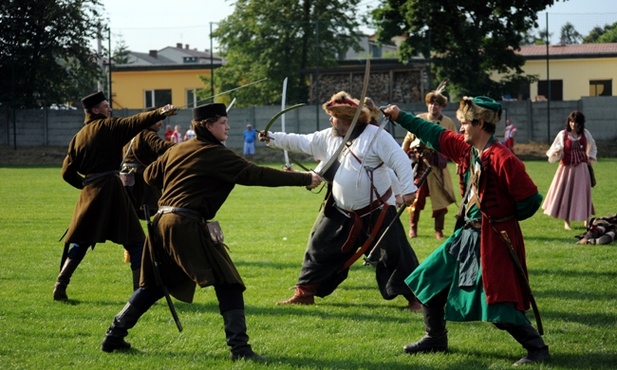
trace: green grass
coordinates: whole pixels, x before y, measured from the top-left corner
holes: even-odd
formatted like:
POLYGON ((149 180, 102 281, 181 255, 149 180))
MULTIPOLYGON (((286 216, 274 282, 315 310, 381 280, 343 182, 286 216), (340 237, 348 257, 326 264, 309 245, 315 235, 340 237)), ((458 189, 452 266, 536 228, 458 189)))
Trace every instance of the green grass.
MULTIPOLYGON (((122 247, 109 243, 99 245, 88 253, 69 286, 70 303, 54 302, 50 296, 58 271, 62 245, 58 240, 69 223, 78 192, 62 181, 59 168, 30 168, 0 168, 0 368, 5 369, 145 369, 259 369, 506 369, 525 352, 510 336, 486 323, 448 323, 450 353, 410 356, 402 353, 402 346, 423 336, 422 315, 405 310, 404 298, 384 302, 377 290, 373 270, 356 262, 346 281, 330 296, 309 307, 275 306, 276 302, 290 297, 299 271, 309 231, 323 196, 310 193, 302 188, 267 188, 238 186, 218 214, 234 259, 248 288, 245 294, 248 330, 254 350, 270 359, 267 365, 230 361, 216 299, 212 288, 198 290, 194 304, 175 303, 185 331, 178 333, 163 300, 146 313, 127 337, 136 350, 126 353, 104 353, 98 349, 106 328, 131 294, 130 267, 122 262, 122 247)), ((582 223, 572 223, 576 230, 563 231, 563 222, 539 213, 521 224, 526 240, 531 284, 544 321, 545 339, 551 350, 552 360, 533 369, 611 369, 617 367, 617 291, 617 245, 577 246, 574 235, 583 231, 582 223)), ((604 159, 596 165, 597 187, 593 190, 597 215, 617 213, 617 181, 614 176, 617 159, 604 159)), ((421 261, 439 244, 433 237, 430 211, 424 211, 420 221, 420 237, 411 241, 421 261)), ((546 192, 557 166, 543 161, 525 162, 529 172, 542 193, 546 192)), ((446 231, 452 230, 456 206, 452 205, 446 219, 446 231)))

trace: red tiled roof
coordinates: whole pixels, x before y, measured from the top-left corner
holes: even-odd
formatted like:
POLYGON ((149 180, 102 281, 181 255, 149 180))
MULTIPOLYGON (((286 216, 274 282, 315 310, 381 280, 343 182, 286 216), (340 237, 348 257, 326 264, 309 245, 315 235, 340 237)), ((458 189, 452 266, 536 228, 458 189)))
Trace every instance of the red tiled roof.
MULTIPOLYGON (((576 44, 554 45, 549 45, 548 54, 554 56, 586 56, 593 55, 597 56, 606 55, 617 55, 617 43, 591 43, 587 44, 576 44)), ((546 45, 523 45, 517 53, 527 57, 546 56, 547 52, 546 45)))

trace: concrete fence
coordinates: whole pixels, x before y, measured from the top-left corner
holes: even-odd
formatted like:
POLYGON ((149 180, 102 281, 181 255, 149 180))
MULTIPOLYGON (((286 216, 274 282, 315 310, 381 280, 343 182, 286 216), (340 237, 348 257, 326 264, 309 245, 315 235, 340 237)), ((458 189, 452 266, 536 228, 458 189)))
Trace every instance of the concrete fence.
MULTIPOLYGON (((564 127, 566 118, 571 111, 578 110, 584 113, 587 121, 586 126, 596 140, 617 138, 617 97, 591 97, 573 101, 549 102, 515 101, 503 101, 502 122, 497 128, 497 136, 502 138, 505 125, 503 123, 509 117, 518 129, 517 142, 523 143, 532 142, 550 143, 558 132, 564 127)), ((79 110, 6 110, 0 110, 0 145, 15 147, 65 146, 83 125, 84 113, 79 110)), ((255 106, 248 108, 233 108, 228 115, 231 129, 227 146, 231 148, 239 148, 243 146, 242 132, 249 123, 257 130, 263 129, 268 121, 281 109, 277 106, 255 106)), ((304 106, 285 114, 286 132, 309 133, 329 127, 328 117, 320 106, 304 106)), ((190 125, 191 110, 181 110, 178 115, 166 118, 164 125, 180 125, 184 133, 190 125)), ((399 104, 401 109, 418 113, 426 112, 425 104, 399 104)), ((458 103, 450 103, 442 112, 456 122, 455 113, 458 103)), ((388 127, 397 141, 401 142, 406 132, 398 126, 388 127)), ((124 117, 139 113, 139 110, 115 110, 113 116, 124 117)), ((271 131, 281 131, 281 123, 280 119, 272 125, 271 131)), ((158 134, 163 135, 164 127, 158 134)), ((386 104, 381 101, 376 104, 386 104)))

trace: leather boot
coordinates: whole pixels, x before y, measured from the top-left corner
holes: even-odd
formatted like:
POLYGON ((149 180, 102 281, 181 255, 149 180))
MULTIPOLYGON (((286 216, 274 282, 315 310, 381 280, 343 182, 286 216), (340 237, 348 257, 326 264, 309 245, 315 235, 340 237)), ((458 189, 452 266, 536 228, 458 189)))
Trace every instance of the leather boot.
POLYGON ((302 285, 298 284, 296 286, 294 295, 290 299, 276 303, 278 305, 299 304, 310 305, 314 304, 314 297, 319 286, 319 284, 306 284, 302 285))
POLYGON ((409 237, 412 238, 416 238, 417 236, 417 226, 419 221, 420 215, 420 211, 418 210, 413 209, 410 214, 410 224, 409 237))
POLYGON ((66 293, 66 289, 74 272, 79 265, 81 261, 78 261, 67 258, 60 272, 54 287, 53 294, 53 299, 57 301, 67 301, 68 297, 66 293))
POLYGON ((446 324, 444 317, 444 308, 447 298, 448 290, 444 290, 428 302, 422 306, 426 334, 417 342, 408 344, 403 347, 404 351, 409 354, 437 352, 446 352, 448 347, 446 324))
POLYGON ((408 309, 411 311, 421 311, 422 309, 422 305, 413 294, 409 293, 411 294, 405 294, 404 296, 407 300, 409 304, 408 305, 408 309))
POLYGON ((529 352, 526 355, 514 363, 513 366, 518 366, 533 363, 545 361, 549 359, 549 347, 544 342, 542 338, 536 330, 529 324, 523 325, 509 325, 505 326, 505 330, 529 352))
POLYGON ((232 361, 242 360, 261 361, 266 361, 265 357, 256 354, 248 343, 249 338, 246 332, 245 314, 243 309, 234 309, 222 313, 225 329, 226 339, 227 343, 231 350, 231 357, 232 361))
POLYGON ((124 307, 115 317, 109 328, 107 329, 105 337, 101 345, 101 350, 105 352, 113 352, 114 350, 125 351, 131 348, 131 344, 123 339, 128 335, 128 330, 134 327, 138 320, 144 313, 129 302, 124 307))
POLYGON ((437 240, 440 240, 444 238, 443 232, 445 221, 445 212, 442 210, 440 210, 435 212, 434 220, 435 230, 435 236, 437 240))
POLYGON ((134 291, 140 288, 140 273, 141 269, 133 269, 132 272, 133 289, 134 291))

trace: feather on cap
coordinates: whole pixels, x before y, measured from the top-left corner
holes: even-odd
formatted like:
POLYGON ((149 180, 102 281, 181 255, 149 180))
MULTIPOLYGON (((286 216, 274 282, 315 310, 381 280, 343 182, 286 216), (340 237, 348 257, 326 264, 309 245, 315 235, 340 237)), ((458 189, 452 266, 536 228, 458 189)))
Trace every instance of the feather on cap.
POLYGON ((425 98, 425 102, 427 105, 434 102, 438 103, 442 107, 446 107, 449 99, 442 94, 444 90, 448 81, 447 79, 443 79, 440 83, 436 89, 426 94, 425 98))
MULTIPOLYGON (((332 96, 327 102, 322 105, 322 107, 327 114, 343 121, 351 123, 358 107, 358 100, 352 98, 350 94, 344 91, 340 91, 332 96)), ((362 111, 358 119, 358 123, 363 124, 370 122, 371 116, 369 109, 365 106, 363 106, 362 111)))

